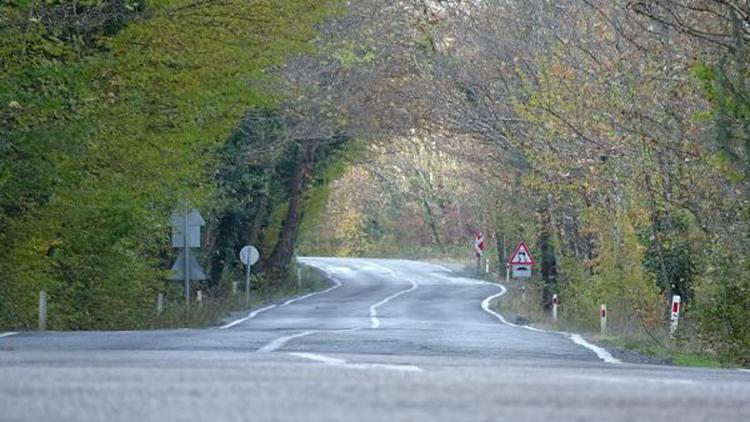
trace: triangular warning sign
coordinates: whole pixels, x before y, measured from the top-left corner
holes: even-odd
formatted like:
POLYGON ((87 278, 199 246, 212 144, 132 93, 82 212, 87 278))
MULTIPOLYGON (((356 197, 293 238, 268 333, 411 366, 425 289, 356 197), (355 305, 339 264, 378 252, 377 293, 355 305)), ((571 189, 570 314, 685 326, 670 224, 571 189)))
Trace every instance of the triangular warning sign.
POLYGON ((534 259, 527 247, 523 241, 519 241, 519 242, 514 251, 508 264, 515 265, 534 265, 535 263, 534 259))

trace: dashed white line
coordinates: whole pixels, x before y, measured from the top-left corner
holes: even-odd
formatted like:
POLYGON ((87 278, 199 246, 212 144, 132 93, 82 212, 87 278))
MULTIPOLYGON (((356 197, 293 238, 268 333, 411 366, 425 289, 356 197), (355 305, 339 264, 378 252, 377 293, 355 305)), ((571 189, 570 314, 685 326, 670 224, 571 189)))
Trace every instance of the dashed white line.
POLYGON ((597 355, 598 358, 607 363, 614 364, 620 364, 622 361, 614 357, 607 351, 603 348, 590 343, 585 340, 578 334, 557 331, 543 330, 531 326, 514 324, 509 322, 500 314, 491 309, 490 305, 493 300, 505 294, 507 290, 505 287, 499 284, 486 282, 484 283, 499 287, 501 291, 484 299, 481 304, 482 309, 494 316, 503 323, 510 326, 527 329, 531 331, 549 333, 554 333, 561 334, 567 337, 576 344, 588 349, 597 355))
POLYGON ((361 328, 345 328, 347 329, 327 330, 310 330, 285 336, 275 339, 256 351, 259 353, 268 353, 273 352, 284 346, 291 340, 319 333, 338 333, 359 331, 361 328))
POLYGON ((5 332, 0 334, 0 338, 13 336, 19 334, 18 332, 5 332))
POLYGON ((374 305, 370 306, 370 310, 371 328, 376 329, 380 327, 380 321, 377 316, 377 308, 385 304, 391 300, 397 297, 415 290, 420 286, 415 281, 410 281, 412 285, 410 288, 400 291, 394 294, 387 297, 374 305))
POLYGON ((319 330, 311 330, 303 332, 281 337, 274 340, 257 350, 258 353, 269 353, 274 351, 282 347, 288 342, 294 339, 303 337, 320 332, 319 330))
MULTIPOLYGON (((383 305, 399 296, 416 290, 419 286, 414 280, 410 280, 411 286, 410 288, 400 291, 394 294, 389 296, 384 299, 373 305, 369 307, 371 324, 371 329, 376 329, 380 327, 380 321, 377 316, 377 308, 383 305)), ((364 261, 367 263, 375 267, 381 268, 390 274, 393 278, 398 278, 397 274, 389 268, 368 261, 364 261)))
POLYGON ((315 361, 326 365, 335 366, 346 368, 359 369, 374 369, 411 372, 420 372, 424 371, 420 367, 412 365, 396 364, 364 363, 348 363, 347 361, 318 354, 310 353, 290 353, 290 355, 304 359, 315 361))

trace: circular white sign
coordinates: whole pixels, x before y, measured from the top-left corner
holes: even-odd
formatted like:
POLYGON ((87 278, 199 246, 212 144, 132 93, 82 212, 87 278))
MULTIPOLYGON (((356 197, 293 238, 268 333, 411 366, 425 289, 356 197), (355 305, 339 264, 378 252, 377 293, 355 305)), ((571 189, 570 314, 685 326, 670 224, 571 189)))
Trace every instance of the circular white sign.
POLYGON ((248 265, 253 265, 258 262, 259 258, 259 253, 257 249, 253 246, 244 246, 240 252, 240 259, 243 264, 248 265))

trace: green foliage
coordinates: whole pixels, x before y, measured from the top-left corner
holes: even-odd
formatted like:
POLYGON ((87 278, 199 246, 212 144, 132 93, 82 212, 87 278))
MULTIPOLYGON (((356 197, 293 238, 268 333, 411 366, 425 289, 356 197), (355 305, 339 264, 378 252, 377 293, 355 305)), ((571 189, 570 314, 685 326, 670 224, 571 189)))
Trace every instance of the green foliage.
POLYGON ((35 298, 39 290, 49 291, 52 328, 120 328, 142 324, 153 305, 153 295, 162 283, 170 256, 166 218, 179 199, 203 208, 218 196, 229 209, 253 201, 247 192, 229 204, 234 197, 226 178, 245 177, 236 187, 245 191, 259 183, 249 175, 222 173, 224 182, 213 182, 220 160, 226 160, 231 148, 219 151, 246 108, 273 104, 278 96, 250 82, 268 78, 263 71, 290 53, 309 49, 307 41, 315 35, 314 25, 329 12, 336 1, 295 0, 280 4, 270 1, 193 2, 184 0, 147 2, 78 1, 75 14, 69 1, 18 1, 0 6, 3 25, 0 29, 0 245, 0 326, 21 328, 35 325, 35 298), (77 14, 82 33, 61 17, 77 14))
MULTIPOLYGON (((750 89, 746 81, 750 76, 750 70, 747 66, 748 62, 748 55, 746 47, 739 51, 736 58, 737 62, 732 66, 724 57, 719 63, 713 64, 702 62, 696 63, 693 68, 693 74, 702 84, 706 98, 711 105, 711 117, 715 123, 714 127, 716 140, 720 150, 719 158, 724 159, 739 167, 744 174, 744 178, 733 177, 733 181, 737 182, 747 178, 750 173, 750 89)), ((731 177, 732 171, 727 172, 731 177)))
POLYGON ((706 276, 696 288, 696 305, 695 310, 702 335, 711 348, 717 351, 725 358, 733 358, 746 365, 750 363, 750 328, 747 323, 750 313, 750 280, 748 276, 750 269, 750 262, 746 243, 742 249, 735 251, 730 251, 718 249, 710 256, 713 261, 722 263, 714 273, 706 276))
POLYGON ((670 286, 670 293, 680 295, 683 302, 691 302, 693 295, 693 283, 697 271, 694 261, 693 251, 695 240, 690 237, 689 228, 689 222, 684 215, 681 219, 679 215, 672 218, 668 226, 663 220, 658 220, 656 229, 665 240, 662 245, 663 261, 660 257, 655 244, 655 240, 651 234, 651 228, 641 230, 639 237, 643 245, 647 247, 643 264, 646 270, 655 276, 657 287, 670 286))

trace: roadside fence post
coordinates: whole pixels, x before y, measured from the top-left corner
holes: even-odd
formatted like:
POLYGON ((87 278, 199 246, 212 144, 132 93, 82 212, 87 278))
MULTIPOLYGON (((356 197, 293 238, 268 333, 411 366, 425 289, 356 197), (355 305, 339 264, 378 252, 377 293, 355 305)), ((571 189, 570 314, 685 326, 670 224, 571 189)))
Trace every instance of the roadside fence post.
POLYGON ((39 330, 42 331, 46 330, 47 316, 47 305, 48 297, 46 291, 41 291, 39 294, 39 311, 38 315, 39 319, 39 330))
POLYGON ((606 304, 602 304, 600 308, 600 337, 604 337, 606 333, 607 323, 607 306, 606 304))
POLYGON ((158 317, 159 316, 163 313, 164 303, 164 294, 162 293, 158 293, 157 300, 157 307, 156 312, 158 317))
POLYGON ((202 290, 198 290, 196 294, 196 300, 198 304, 199 308, 203 306, 203 297, 202 290))
POLYGON ((553 321, 557 323, 558 315, 558 296, 557 294, 553 294, 552 303, 552 311, 553 321))
POLYGON ((672 299, 671 312, 671 316, 670 321, 671 319, 670 330, 670 337, 674 338, 673 337, 678 327, 679 317, 681 305, 681 297, 678 295, 673 295, 672 299))

